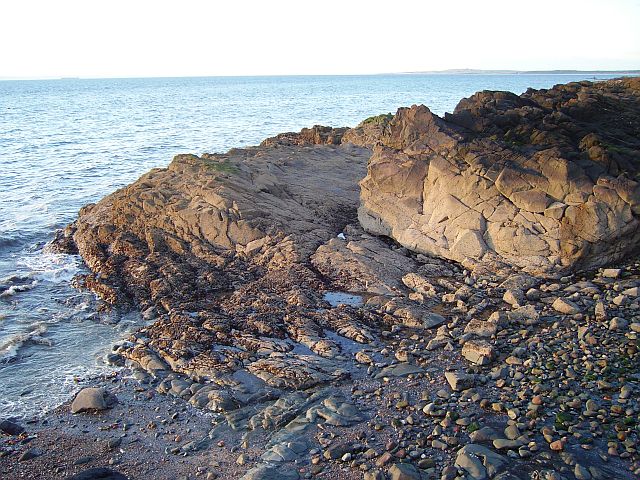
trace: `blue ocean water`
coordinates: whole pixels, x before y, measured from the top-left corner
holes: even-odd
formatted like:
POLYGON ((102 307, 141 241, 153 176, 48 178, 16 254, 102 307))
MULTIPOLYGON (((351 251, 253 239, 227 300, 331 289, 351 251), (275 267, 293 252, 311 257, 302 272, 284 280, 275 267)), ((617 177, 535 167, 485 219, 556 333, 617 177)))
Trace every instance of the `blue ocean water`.
MULTIPOLYGON (((48 254, 42 249, 56 231, 72 221, 80 208, 129 183, 151 168, 166 166, 176 153, 222 152, 232 148, 258 144, 263 138, 313 125, 353 126, 368 116, 395 111, 398 107, 424 103, 438 115, 452 110, 460 99, 480 90, 506 90, 521 94, 527 87, 542 88, 575 80, 594 79, 594 75, 418 75, 183 78, 17 81, 0 81, 0 393, 0 417, 37 415, 68 398, 82 378, 109 369, 100 362, 112 343, 140 323, 135 313, 125 317, 95 312, 93 296, 70 287, 70 279, 84 268, 79 257, 48 254)), ((598 79, 611 77, 597 74, 598 79)))

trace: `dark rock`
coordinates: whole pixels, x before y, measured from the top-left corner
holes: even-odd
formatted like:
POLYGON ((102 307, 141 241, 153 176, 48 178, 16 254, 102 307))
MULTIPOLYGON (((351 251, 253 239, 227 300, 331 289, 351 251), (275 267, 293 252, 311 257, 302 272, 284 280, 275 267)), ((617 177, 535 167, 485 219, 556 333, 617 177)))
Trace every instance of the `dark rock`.
POLYGON ((30 460, 40 456, 44 454, 44 452, 37 448, 33 448, 24 452, 17 460, 21 462, 30 460))
POLYGON ((402 463, 396 463, 389 469, 389 473, 391 477, 391 480, 420 480, 421 476, 419 470, 414 466, 410 464, 402 463))
POLYGON ((262 147, 285 146, 322 145, 339 145, 342 141, 343 136, 349 129, 345 127, 335 128, 317 125, 311 128, 303 128, 299 133, 293 132, 281 133, 274 137, 265 139, 260 145, 262 147))
POLYGON ((0 421, 0 431, 6 434, 11 435, 19 435, 25 431, 24 427, 13 421, 8 419, 0 421))
POLYGON ((67 480, 128 480, 128 477, 116 471, 106 468, 100 467, 86 470, 77 474, 67 477, 67 480))

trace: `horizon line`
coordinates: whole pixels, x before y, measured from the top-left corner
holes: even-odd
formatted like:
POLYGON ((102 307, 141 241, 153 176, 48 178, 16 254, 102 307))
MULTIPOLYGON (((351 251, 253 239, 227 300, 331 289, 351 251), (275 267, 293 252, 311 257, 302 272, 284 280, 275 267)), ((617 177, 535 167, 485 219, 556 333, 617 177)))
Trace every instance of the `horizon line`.
POLYGON ((73 76, 14 76, 0 77, 0 81, 28 81, 51 80, 89 80, 162 79, 195 78, 236 78, 301 77, 343 77, 366 76, 399 75, 440 75, 444 74, 455 75, 511 75, 525 74, 554 75, 598 74, 602 75, 627 74, 640 75, 640 69, 620 69, 616 70, 602 69, 592 69, 588 70, 572 69, 526 70, 498 69, 479 69, 459 68, 460 69, 424 70, 394 72, 360 73, 341 74, 337 73, 319 74, 247 74, 243 75, 231 74, 201 75, 180 75, 118 76, 73 76))

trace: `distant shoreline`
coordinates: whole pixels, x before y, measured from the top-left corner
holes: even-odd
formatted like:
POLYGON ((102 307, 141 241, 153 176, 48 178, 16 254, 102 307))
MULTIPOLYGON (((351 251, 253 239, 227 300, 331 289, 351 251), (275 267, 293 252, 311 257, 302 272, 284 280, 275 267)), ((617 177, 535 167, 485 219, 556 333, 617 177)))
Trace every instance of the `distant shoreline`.
POLYGON ((297 77, 348 77, 371 76, 402 75, 454 75, 458 76, 473 75, 586 75, 603 75, 636 76, 640 75, 640 69, 636 70, 530 70, 486 70, 464 69, 452 69, 448 70, 391 72, 352 74, 309 74, 257 75, 205 75, 169 76, 152 76, 148 77, 140 76, 88 77, 73 76, 57 77, 0 77, 0 81, 58 81, 81 80, 105 80, 183 78, 250 78, 297 77))
POLYGON ((486 70, 464 69, 454 69, 450 70, 402 72, 405 74, 428 74, 459 75, 489 75, 493 74, 500 75, 640 75, 640 70, 538 70, 486 70))

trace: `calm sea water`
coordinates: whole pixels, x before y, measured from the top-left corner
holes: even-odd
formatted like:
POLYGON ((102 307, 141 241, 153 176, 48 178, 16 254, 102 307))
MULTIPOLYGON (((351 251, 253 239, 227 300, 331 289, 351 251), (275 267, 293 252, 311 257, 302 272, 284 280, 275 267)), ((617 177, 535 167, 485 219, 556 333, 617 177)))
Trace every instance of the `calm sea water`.
POLYGON ((22 81, 0 81, 0 417, 38 415, 70 397, 81 379, 108 369, 101 361, 111 344, 140 323, 137 315, 97 314, 92 295, 72 289, 70 279, 84 268, 79 257, 45 254, 42 249, 58 230, 73 220, 79 208, 129 183, 151 168, 166 166, 176 153, 222 152, 231 148, 258 144, 264 138, 285 131, 295 131, 310 125, 353 126, 368 116, 395 111, 398 107, 423 103, 439 114, 452 110, 461 98, 483 89, 523 92, 527 87, 542 88, 586 77, 570 75, 390 75, 386 76, 195 78, 22 81))

